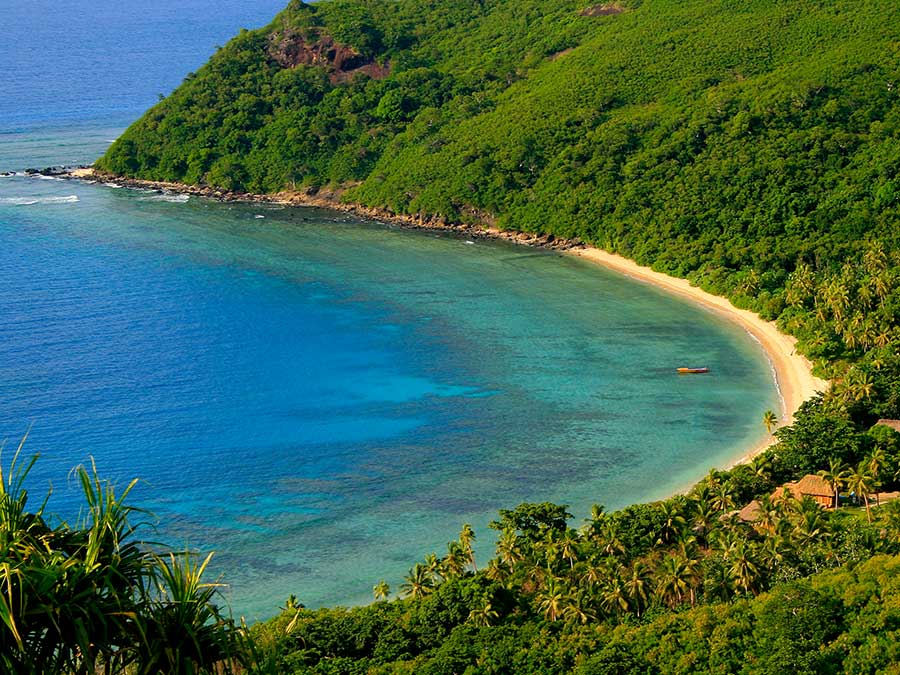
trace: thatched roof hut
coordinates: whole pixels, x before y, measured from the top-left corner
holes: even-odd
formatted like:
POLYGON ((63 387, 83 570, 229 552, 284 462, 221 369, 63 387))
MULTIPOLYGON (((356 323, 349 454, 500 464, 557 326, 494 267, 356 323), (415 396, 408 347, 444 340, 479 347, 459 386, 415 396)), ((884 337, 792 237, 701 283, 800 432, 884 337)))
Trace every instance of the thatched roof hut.
POLYGON ((900 420, 888 419, 880 419, 876 422, 875 426, 879 426, 879 425, 888 427, 900 433, 900 420))

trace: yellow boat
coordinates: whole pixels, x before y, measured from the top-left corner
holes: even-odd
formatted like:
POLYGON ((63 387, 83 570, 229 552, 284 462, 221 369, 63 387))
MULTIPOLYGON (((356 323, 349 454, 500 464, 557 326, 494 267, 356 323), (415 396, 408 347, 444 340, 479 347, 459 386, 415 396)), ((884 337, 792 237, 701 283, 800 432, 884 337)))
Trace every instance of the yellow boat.
POLYGON ((680 374, 689 374, 708 373, 710 368, 706 367, 693 368, 685 367, 679 367, 676 371, 680 374))

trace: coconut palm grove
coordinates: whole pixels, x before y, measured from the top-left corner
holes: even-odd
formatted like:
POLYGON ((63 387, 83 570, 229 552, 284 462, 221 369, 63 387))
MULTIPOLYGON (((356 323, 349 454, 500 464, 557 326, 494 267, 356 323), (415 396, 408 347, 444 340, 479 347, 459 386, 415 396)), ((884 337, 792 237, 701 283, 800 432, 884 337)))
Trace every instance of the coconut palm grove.
POLYGON ((249 625, 230 615, 213 580, 202 577, 208 559, 155 543, 139 505, 90 467, 77 469, 84 492, 83 519, 67 524, 45 514, 41 499, 24 489, 31 462, 27 445, 3 453, 0 503, 0 670, 11 673, 553 674, 736 673, 748 674, 900 673, 900 126, 900 6, 895 1, 625 0, 592 6, 570 0, 292 0, 268 27, 242 32, 127 130, 94 165, 110 176, 202 186, 221 195, 293 193, 373 208, 433 224, 462 223, 530 233, 544 241, 579 240, 681 278, 778 323, 830 386, 803 404, 789 425, 770 412, 758 421, 777 441, 747 464, 710 472, 685 494, 608 513, 601 494, 590 515, 570 513, 566 504, 526 503, 500 510, 487 532, 465 525, 443 551, 423 550, 398 588, 372 578, 373 602, 361 607, 310 609, 292 595, 272 620, 249 625), (474 541, 496 541, 494 557, 480 559, 472 551, 474 541))

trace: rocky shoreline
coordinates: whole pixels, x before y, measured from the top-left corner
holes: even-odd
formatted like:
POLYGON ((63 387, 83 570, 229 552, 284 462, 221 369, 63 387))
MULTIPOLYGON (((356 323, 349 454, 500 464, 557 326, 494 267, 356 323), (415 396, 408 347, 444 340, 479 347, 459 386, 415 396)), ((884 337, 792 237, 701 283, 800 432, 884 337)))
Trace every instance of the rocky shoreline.
POLYGON ((522 245, 556 251, 572 251, 587 248, 580 239, 562 239, 549 235, 537 235, 528 233, 502 230, 485 224, 473 224, 449 222, 445 219, 428 216, 413 216, 397 214, 387 209, 342 202, 340 191, 287 191, 271 194, 259 194, 227 191, 208 186, 198 186, 171 182, 151 181, 120 176, 97 171, 88 166, 67 168, 59 167, 26 170, 26 175, 40 175, 66 179, 99 182, 130 188, 196 196, 224 202, 273 204, 296 206, 319 207, 345 212, 363 218, 394 224, 404 228, 451 233, 471 239, 494 239, 508 241, 522 245))

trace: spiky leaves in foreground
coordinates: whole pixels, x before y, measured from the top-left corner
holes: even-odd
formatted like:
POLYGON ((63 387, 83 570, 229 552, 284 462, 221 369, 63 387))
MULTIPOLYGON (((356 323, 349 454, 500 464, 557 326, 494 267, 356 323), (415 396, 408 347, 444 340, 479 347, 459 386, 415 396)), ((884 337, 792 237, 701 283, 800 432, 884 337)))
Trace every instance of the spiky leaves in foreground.
POLYGON ((0 654, 0 671, 7 673, 88 673, 102 669, 110 673, 166 674, 228 672, 240 638, 231 621, 222 616, 214 602, 215 587, 200 580, 210 558, 197 565, 191 555, 153 556, 135 534, 142 523, 131 520, 141 512, 125 502, 135 483, 131 483, 118 495, 113 485, 99 478, 95 467, 75 469, 86 501, 83 519, 74 526, 52 523, 44 516, 45 502, 30 512, 25 481, 37 457, 20 463, 21 444, 5 473, 0 469, 0 654))

